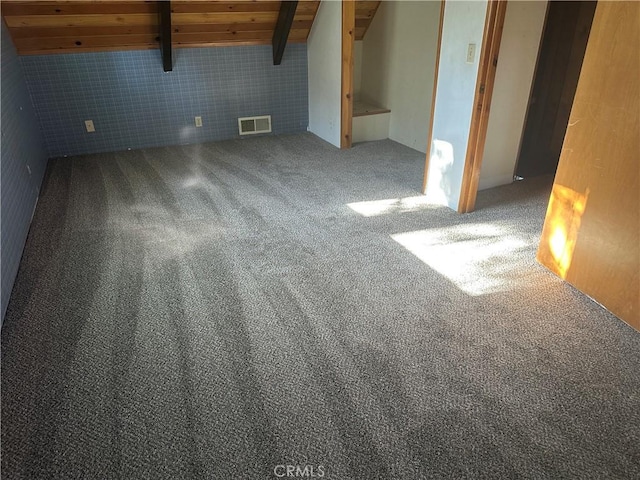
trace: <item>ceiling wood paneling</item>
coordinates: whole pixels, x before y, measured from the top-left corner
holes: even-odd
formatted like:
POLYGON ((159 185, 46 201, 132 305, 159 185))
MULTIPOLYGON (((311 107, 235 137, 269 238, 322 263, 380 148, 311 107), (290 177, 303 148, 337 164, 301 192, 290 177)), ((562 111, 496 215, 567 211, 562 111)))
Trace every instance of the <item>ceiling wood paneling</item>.
POLYGON ((355 24, 356 28, 355 35, 355 40, 362 40, 370 24, 374 17, 381 2, 379 1, 356 1, 355 24))
MULTIPOLYGON (((2 13, 18 51, 21 55, 159 48, 159 34, 157 2, 148 0, 130 1, 98 1, 94 0, 62 1, 27 1, 3 0, 1 4, 2 13)), ((241 45, 264 45, 271 44, 281 2, 266 0, 215 0, 205 1, 173 0, 171 4, 172 44, 174 48, 241 45)), ((306 42, 320 2, 316 1, 299 1, 288 38, 289 42, 306 42)), ((380 1, 356 1, 356 39, 362 39, 379 5, 380 1)))

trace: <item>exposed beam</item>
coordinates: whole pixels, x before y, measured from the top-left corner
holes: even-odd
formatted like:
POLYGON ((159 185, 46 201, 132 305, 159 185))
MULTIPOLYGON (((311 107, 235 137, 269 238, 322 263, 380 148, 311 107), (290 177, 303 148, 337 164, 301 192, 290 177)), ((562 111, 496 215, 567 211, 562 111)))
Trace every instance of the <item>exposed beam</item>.
POLYGON ((292 1, 284 0, 281 3, 279 13, 272 40, 273 54, 273 61, 274 65, 280 65, 291 27, 295 14, 298 2, 297 0, 292 1))
POLYGON ((160 32, 160 48, 163 65, 164 72, 172 71, 172 48, 171 33, 172 29, 171 24, 171 4, 170 0, 164 0, 162 1, 158 1, 158 23, 160 32))

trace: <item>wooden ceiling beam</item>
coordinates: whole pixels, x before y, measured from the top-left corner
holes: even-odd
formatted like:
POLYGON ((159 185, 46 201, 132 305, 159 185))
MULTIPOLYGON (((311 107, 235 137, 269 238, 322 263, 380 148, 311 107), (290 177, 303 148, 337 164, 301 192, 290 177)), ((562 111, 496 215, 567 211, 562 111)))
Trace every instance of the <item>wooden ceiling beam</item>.
POLYGON ((171 21, 171 4, 170 0, 158 1, 158 20, 159 26, 160 48, 164 72, 172 71, 172 45, 171 36, 172 32, 171 21))
POLYGON ((290 1, 288 0, 282 0, 278 17, 272 38, 273 58, 274 65, 280 65, 294 18, 298 2, 297 0, 290 1))

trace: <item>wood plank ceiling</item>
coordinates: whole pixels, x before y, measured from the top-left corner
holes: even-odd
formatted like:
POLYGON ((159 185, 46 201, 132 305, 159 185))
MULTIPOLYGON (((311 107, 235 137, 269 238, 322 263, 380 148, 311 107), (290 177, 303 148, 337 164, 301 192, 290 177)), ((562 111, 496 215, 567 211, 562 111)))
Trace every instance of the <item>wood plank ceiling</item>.
MULTIPOLYGON (((3 0, 1 4, 2 14, 11 34, 18 53, 22 55, 144 49, 159 48, 158 2, 146 0, 132 1, 98 1, 94 0, 62 1, 27 1, 3 0)), ((172 48, 271 44, 280 8, 281 1, 259 0, 214 0, 204 1, 172 0, 171 5, 172 48)), ((288 42, 301 43, 306 42, 320 2, 316 1, 299 1, 288 38, 288 42)), ((358 1, 356 3, 356 39, 362 39, 379 5, 379 1, 358 1)))

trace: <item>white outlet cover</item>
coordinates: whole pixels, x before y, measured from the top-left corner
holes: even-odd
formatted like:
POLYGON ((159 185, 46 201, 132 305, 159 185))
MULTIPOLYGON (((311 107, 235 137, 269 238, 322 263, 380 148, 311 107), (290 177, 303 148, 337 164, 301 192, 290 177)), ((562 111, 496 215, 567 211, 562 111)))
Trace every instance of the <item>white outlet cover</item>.
POLYGON ((95 132, 95 128, 92 120, 86 120, 85 123, 86 131, 90 133, 93 132, 95 132))
POLYGON ((198 127, 202 127, 202 117, 200 116, 196 116, 195 119, 195 126, 198 127))

